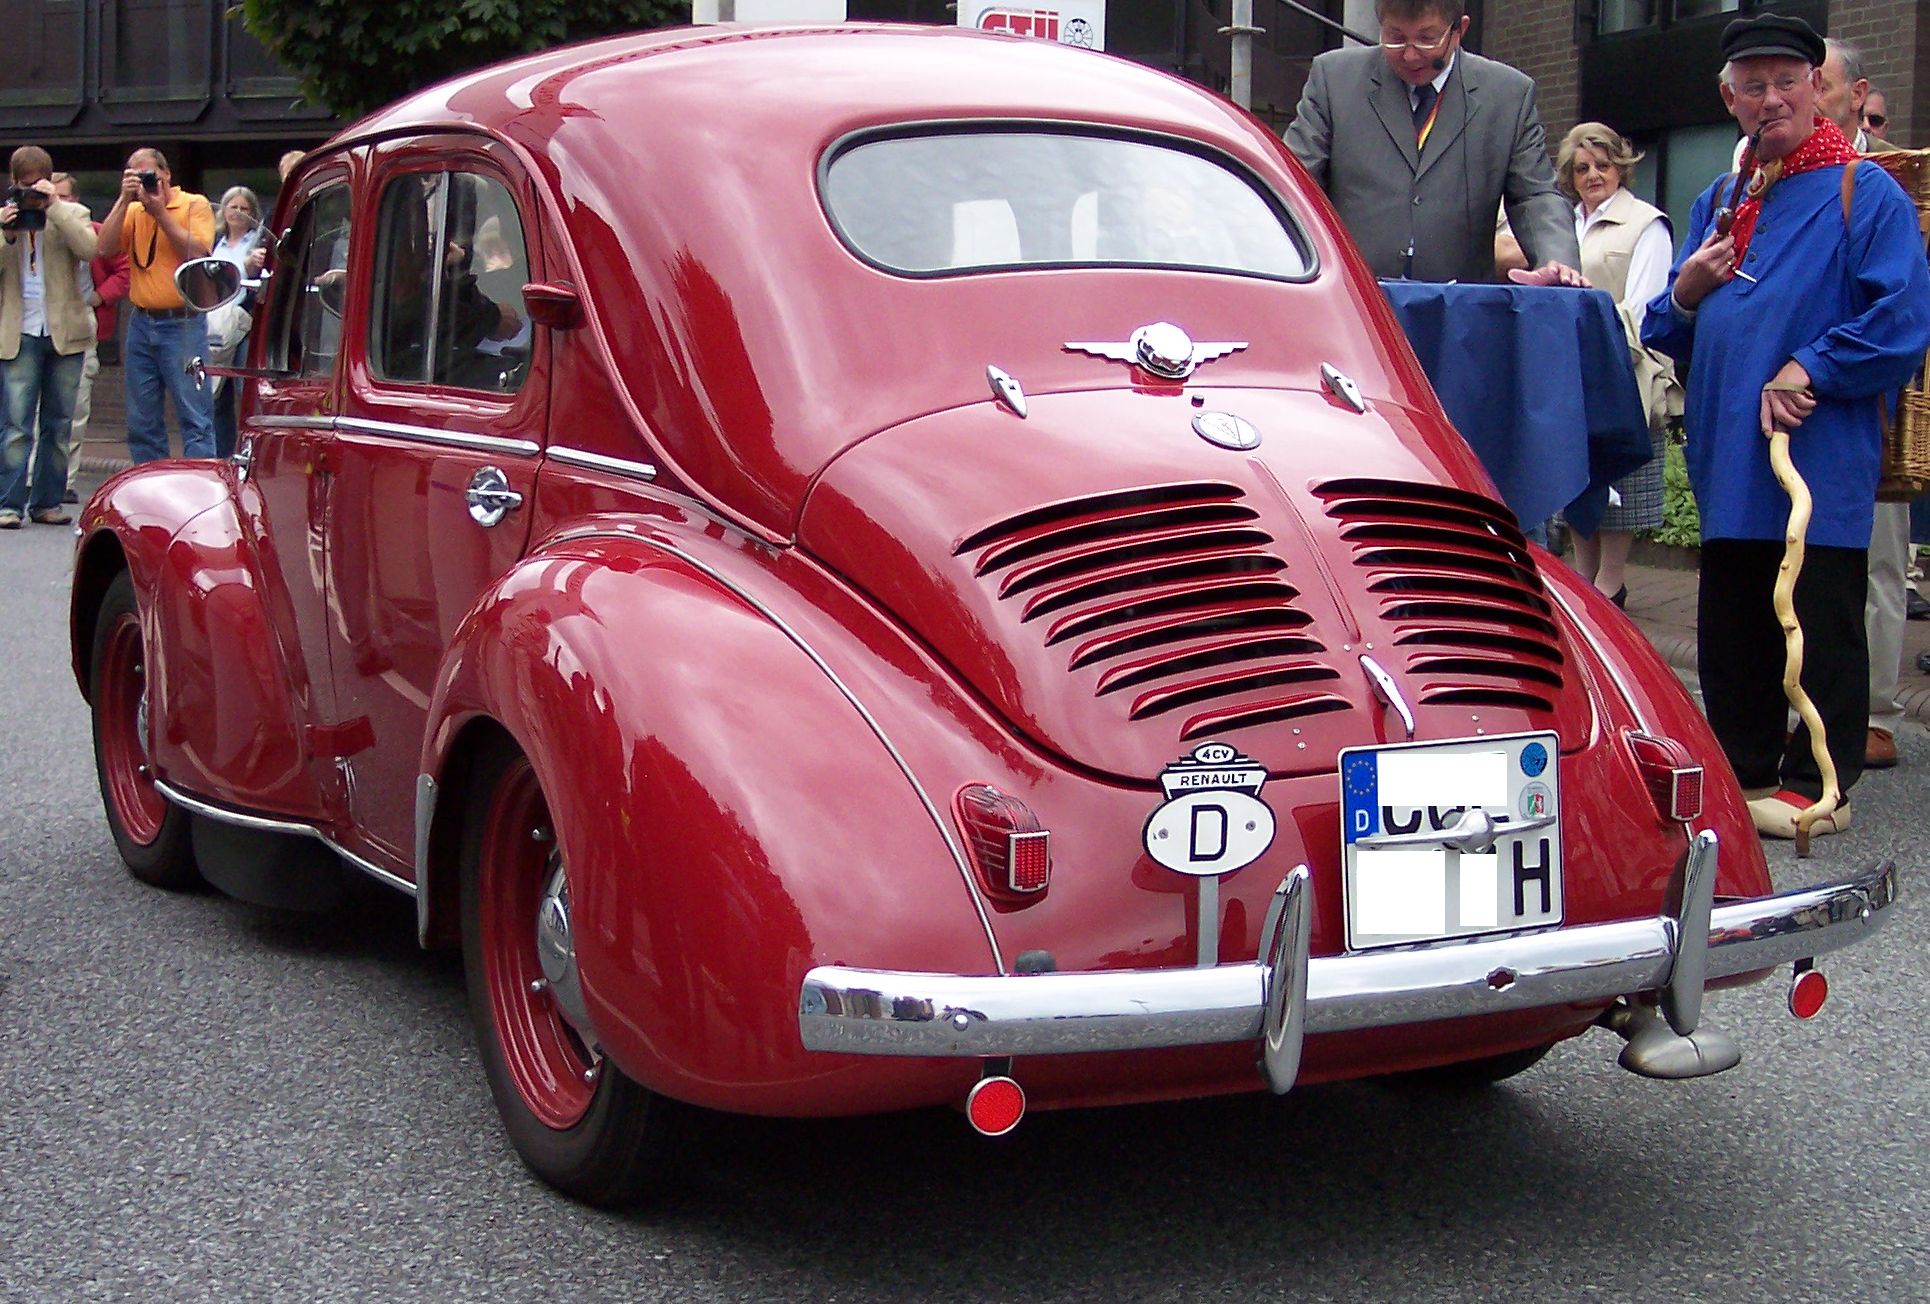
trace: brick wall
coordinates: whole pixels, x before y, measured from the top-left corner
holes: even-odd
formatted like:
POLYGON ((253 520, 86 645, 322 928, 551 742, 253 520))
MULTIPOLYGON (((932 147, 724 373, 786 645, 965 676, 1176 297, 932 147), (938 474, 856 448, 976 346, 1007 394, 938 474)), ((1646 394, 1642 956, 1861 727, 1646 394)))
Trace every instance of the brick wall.
MULTIPOLYGON (((1930 77, 1930 8, 1921 0, 1832 0, 1827 35, 1851 41, 1863 51, 1870 78, 1887 92, 1892 119, 1891 138, 1912 146, 1930 146, 1930 77)), ((1575 4, 1567 0, 1488 0, 1486 26, 1479 43, 1483 53, 1522 70, 1537 81, 1540 114, 1552 145, 1576 122, 1579 96, 1579 54, 1575 39, 1575 4)))
POLYGON ((1922 97, 1919 91, 1925 76, 1926 22, 1915 0, 1832 0, 1828 36, 1852 42, 1861 52, 1869 79, 1887 93, 1892 120, 1890 138, 1921 146, 1930 124, 1921 111, 1913 115, 1910 111, 1922 97))
POLYGON ((1573 4, 1533 0, 1487 0, 1485 32, 1478 34, 1481 53, 1526 72, 1536 81, 1539 111, 1551 148, 1577 120, 1579 93, 1579 55, 1575 40, 1573 4))

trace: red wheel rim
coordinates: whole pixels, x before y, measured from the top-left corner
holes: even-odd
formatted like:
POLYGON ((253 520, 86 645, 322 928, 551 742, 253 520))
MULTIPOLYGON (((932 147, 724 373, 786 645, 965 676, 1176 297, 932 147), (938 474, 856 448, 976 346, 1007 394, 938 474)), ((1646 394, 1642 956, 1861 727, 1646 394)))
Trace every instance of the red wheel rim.
POLYGON ((536 831, 551 829, 547 807, 528 761, 518 758, 497 784, 482 837, 480 863, 482 957, 494 1026, 508 1073, 528 1110, 545 1125, 561 1131, 579 1123, 594 1097, 595 1085, 585 1077, 596 1065, 547 990, 532 990, 543 974, 536 946, 536 927, 554 843, 536 838, 536 831))
POLYGON ((149 771, 142 725, 142 705, 145 688, 143 648, 138 616, 128 611, 118 616, 107 634, 98 687, 98 735, 106 798, 123 833, 138 845, 149 846, 159 837, 167 811, 167 800, 156 788, 149 771))

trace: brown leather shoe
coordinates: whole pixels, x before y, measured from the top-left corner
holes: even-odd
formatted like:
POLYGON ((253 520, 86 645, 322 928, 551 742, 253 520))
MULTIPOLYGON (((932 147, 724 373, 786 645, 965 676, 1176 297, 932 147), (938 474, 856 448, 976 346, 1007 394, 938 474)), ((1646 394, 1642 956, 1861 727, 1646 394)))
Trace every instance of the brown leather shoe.
POLYGON ((37 510, 30 513, 32 519, 35 523, 50 525, 63 525, 70 524, 73 518, 60 507, 37 510))
POLYGON ((1893 733, 1884 729, 1871 727, 1867 729, 1864 763, 1865 769, 1881 769, 1895 767, 1900 760, 1893 733))

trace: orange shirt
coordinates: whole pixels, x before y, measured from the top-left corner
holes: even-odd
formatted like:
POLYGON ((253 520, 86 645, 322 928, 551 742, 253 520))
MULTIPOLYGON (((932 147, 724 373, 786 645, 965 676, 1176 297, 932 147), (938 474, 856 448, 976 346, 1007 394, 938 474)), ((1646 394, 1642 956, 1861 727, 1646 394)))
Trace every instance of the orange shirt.
MULTIPOLYGON (((174 282, 174 272, 181 262, 171 242, 142 205, 133 202, 125 212, 122 239, 123 251, 128 257, 130 280, 129 298, 136 306, 159 310, 185 306, 174 282)), ((166 208, 171 217, 206 248, 213 246, 214 220, 211 206, 205 197, 175 187, 166 208)))

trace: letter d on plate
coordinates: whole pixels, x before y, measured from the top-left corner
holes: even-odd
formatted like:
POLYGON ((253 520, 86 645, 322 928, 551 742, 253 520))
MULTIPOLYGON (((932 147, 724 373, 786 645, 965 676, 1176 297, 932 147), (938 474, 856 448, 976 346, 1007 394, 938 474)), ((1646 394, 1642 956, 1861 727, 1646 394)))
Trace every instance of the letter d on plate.
POLYGON ((1229 874, 1257 860, 1269 847, 1277 831, 1273 813, 1263 802, 1244 793, 1227 790, 1208 790, 1183 793, 1154 810, 1144 830, 1144 842, 1149 855, 1164 867, 1188 875, 1208 877, 1229 874))

